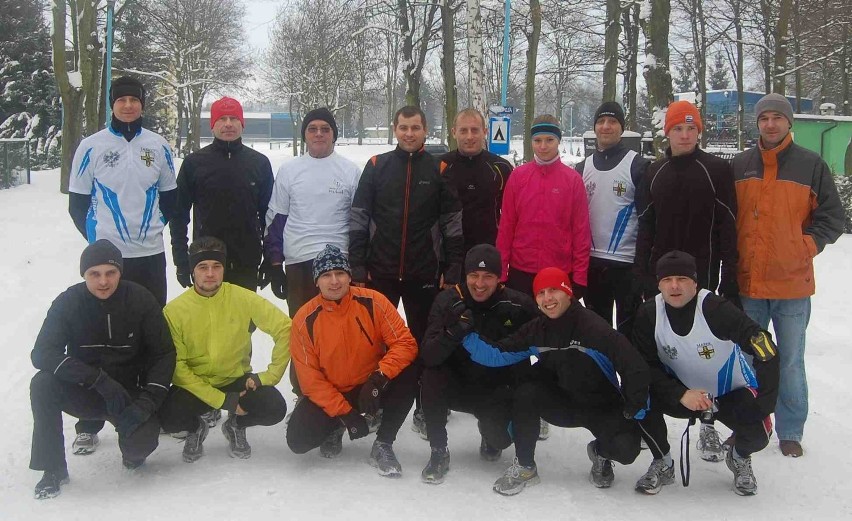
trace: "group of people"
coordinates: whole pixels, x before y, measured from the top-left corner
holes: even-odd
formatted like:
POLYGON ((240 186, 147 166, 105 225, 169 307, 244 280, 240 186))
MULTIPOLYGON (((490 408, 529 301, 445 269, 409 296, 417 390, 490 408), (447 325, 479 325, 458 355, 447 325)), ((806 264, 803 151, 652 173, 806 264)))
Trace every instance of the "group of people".
POLYGON ((37 498, 55 497, 68 480, 61 413, 79 417, 72 452, 91 455, 106 420, 115 426, 124 467, 137 469, 156 448, 160 432, 184 434, 183 460, 189 464, 204 456, 204 442, 224 409, 229 413, 221 427, 230 457, 250 458, 247 427, 282 423, 289 408, 277 386, 290 363, 290 382, 297 398, 287 424, 286 443, 298 455, 316 449, 327 459, 341 454, 344 434, 353 440, 377 433, 368 459, 382 476, 399 477, 403 472, 392 445, 413 406, 413 428, 428 440, 431 451, 420 480, 442 484, 451 468, 446 425, 450 410, 474 414, 481 436, 480 457, 494 462, 514 443, 515 459, 492 489, 509 496, 539 482, 534 449, 549 425, 587 428, 595 438, 587 445, 592 485, 605 489, 614 483, 613 462, 632 464, 644 439, 654 459, 635 490, 654 495, 675 477, 664 415, 702 421, 698 444, 703 458, 728 464, 736 494, 753 495, 758 491, 750 456, 769 444, 774 411, 781 453, 798 458, 808 408, 803 351, 814 283, 812 258, 842 233, 843 211, 829 170, 819 156, 791 143, 792 108, 784 96, 768 94, 755 106, 761 142, 729 163, 700 150, 701 116, 689 102, 672 103, 664 127, 671 147, 653 164, 621 144, 625 113, 617 102, 604 102, 594 114, 597 151, 573 169, 560 161, 560 122, 550 115, 537 116, 530 131, 535 159, 517 168, 485 149, 485 119, 474 109, 460 111, 452 127, 459 148, 437 159, 425 151, 426 117, 420 108, 406 105, 394 114, 395 150, 372 157, 363 169, 334 152, 338 131, 333 113, 322 107, 306 113, 300 130, 307 154, 285 163, 274 177, 268 159, 242 143, 243 111, 237 99, 221 98, 210 108, 213 143, 186 157, 177 175, 167 141, 140 126, 147 93, 137 80, 123 76, 111 84, 112 122, 80 143, 72 167, 68 213, 89 244, 80 257, 80 282, 53 301, 32 352, 31 398, 34 421, 30 468, 44 472, 34 491, 37 498), (169 225, 177 280, 186 290, 167 304, 163 229, 169 225), (275 342, 266 371, 252 369, 252 333, 259 328, 275 342), (256 292, 267 285, 288 304, 289 316, 256 292), (717 419, 734 432, 724 445, 713 425, 717 419), (776 341, 766 330, 772 320, 776 341))

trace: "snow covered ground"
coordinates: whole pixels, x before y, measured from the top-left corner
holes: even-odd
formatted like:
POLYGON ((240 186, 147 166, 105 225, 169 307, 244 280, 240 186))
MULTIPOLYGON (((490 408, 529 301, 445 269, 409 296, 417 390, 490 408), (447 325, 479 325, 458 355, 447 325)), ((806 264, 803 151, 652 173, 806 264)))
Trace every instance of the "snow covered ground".
MULTIPOLYGON (((429 456, 428 444, 410 431, 410 421, 404 425, 394 446, 405 473, 398 481, 380 477, 365 463, 373 437, 345 443, 342 456, 334 461, 321 458, 315 451, 299 457, 286 448, 284 425, 248 430, 254 457, 246 461, 228 458, 220 429, 211 430, 202 459, 192 465, 181 462, 181 441, 162 435, 159 447, 140 470, 130 473, 121 466, 116 434, 109 427, 102 432, 98 453, 88 456, 67 455, 72 480, 59 497, 45 502, 32 499, 32 488, 41 475, 28 469, 31 425, 28 384, 34 372, 28 355, 52 298, 79 279, 78 262, 84 243, 67 214, 67 197, 58 192, 58 171, 34 172, 32 185, 0 191, 0 320, 0 342, 6 358, 0 367, 0 393, 5 407, 0 442, 0 520, 107 519, 122 520, 173 519, 300 519, 373 520, 394 519, 544 520, 605 519, 656 520, 661 518, 718 519, 852 519, 852 486, 846 476, 852 466, 852 450, 842 448, 852 427, 852 401, 844 396, 850 392, 852 322, 848 310, 852 264, 852 236, 844 236, 816 259, 818 292, 814 299, 808 346, 811 412, 804 444, 806 457, 796 460, 782 457, 775 441, 753 461, 761 490, 755 498, 738 497, 731 490, 732 475, 723 463, 703 463, 692 450, 692 486, 670 485, 654 498, 635 494, 632 484, 645 472, 651 456, 645 451, 632 466, 616 466, 616 482, 610 490, 596 490, 587 480, 590 465, 584 449, 591 436, 586 430, 552 428, 551 438, 539 444, 537 457, 542 483, 510 499, 491 492, 491 485, 511 462, 511 448, 496 464, 479 461, 476 423, 471 416, 454 412, 448 425, 452 463, 446 483, 438 486, 423 485, 418 477, 429 456)), ((371 155, 390 149, 385 145, 338 147, 340 153, 363 165, 371 155)), ((255 367, 268 363, 271 344, 267 336, 255 334, 255 367)), ((265 143, 256 148, 269 156, 275 169, 291 156, 289 149, 270 151, 265 143)), ((676 461, 683 421, 671 421, 670 436, 676 461)), ((170 299, 180 293, 169 265, 170 299)), ((73 420, 65 422, 66 446, 73 440, 73 420)), ((293 396, 285 380, 278 386, 291 406, 293 396)), ((262 294, 284 308, 267 288, 262 294)))

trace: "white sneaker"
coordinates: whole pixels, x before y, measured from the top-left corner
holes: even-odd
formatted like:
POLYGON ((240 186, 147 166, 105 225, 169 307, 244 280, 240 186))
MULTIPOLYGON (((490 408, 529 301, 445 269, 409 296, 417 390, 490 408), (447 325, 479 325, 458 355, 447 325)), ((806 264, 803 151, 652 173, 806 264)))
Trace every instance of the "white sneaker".
POLYGON ((99 439, 97 434, 83 433, 78 433, 72 444, 73 455, 86 455, 93 454, 96 450, 97 446, 99 443, 99 439))
POLYGON ((722 442, 718 433, 712 425, 705 424, 701 424, 698 442, 697 440, 696 447, 700 454, 701 459, 711 462, 719 462, 725 460, 725 451, 722 442))

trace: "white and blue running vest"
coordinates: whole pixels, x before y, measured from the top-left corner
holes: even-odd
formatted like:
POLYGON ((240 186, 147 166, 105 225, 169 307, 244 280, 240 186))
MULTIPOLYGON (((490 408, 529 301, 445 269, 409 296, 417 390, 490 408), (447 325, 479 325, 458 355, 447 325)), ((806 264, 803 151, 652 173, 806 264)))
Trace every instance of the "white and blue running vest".
POLYGON ((591 256, 630 263, 634 262, 638 224, 638 217, 634 203, 636 188, 631 177, 631 166, 637 152, 629 150, 617 166, 607 172, 595 169, 593 157, 588 157, 584 165, 583 178, 589 202, 590 224, 592 235, 591 256))
POLYGON ((691 389, 703 389, 717 396, 722 396, 734 390, 746 387, 757 388, 757 380, 753 370, 746 360, 739 346, 731 341, 722 340, 714 336, 702 312, 704 298, 711 292, 703 289, 698 292, 696 308, 692 330, 685 336, 679 336, 672 329, 665 311, 665 304, 661 294, 655 297, 656 309, 655 337, 659 359, 685 386, 691 389))
POLYGON ((168 143, 156 133, 143 129, 129 142, 120 134, 108 127, 81 141, 76 151, 70 174, 69 191, 91 196, 91 204, 86 219, 87 237, 90 243, 100 239, 107 239, 116 245, 126 259, 155 255, 164 251, 162 236, 165 221, 159 209, 159 192, 172 190, 177 187, 172 153, 168 143))

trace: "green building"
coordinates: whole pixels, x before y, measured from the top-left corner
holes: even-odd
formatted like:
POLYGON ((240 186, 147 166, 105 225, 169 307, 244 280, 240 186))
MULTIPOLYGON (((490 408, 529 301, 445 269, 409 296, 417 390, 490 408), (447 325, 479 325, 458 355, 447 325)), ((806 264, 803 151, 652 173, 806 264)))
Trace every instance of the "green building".
POLYGON ((822 115, 794 114, 795 121, 792 129, 794 142, 819 154, 826 162, 834 175, 852 175, 852 116, 822 115))

